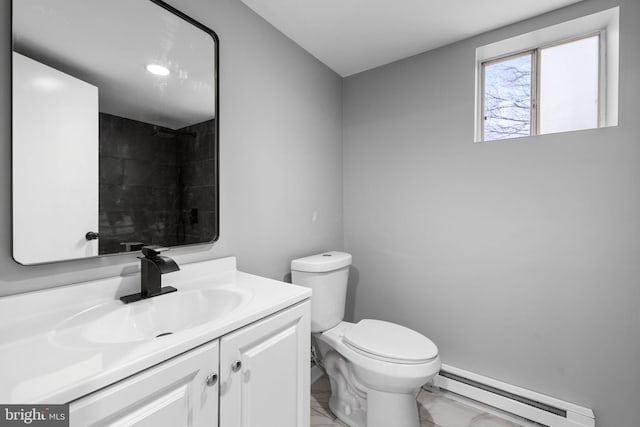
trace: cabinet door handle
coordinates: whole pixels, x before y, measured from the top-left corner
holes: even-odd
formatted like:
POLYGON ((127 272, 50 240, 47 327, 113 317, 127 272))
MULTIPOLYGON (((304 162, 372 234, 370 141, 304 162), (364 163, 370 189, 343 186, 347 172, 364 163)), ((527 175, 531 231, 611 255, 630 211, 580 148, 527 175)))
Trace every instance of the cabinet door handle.
POLYGON ((215 373, 214 373, 207 376, 206 381, 207 386, 212 386, 216 384, 218 379, 218 375, 215 373))
POLYGON ((241 369, 242 365, 242 363, 240 360, 236 360, 236 361, 232 363, 231 368, 233 372, 237 372, 241 369))

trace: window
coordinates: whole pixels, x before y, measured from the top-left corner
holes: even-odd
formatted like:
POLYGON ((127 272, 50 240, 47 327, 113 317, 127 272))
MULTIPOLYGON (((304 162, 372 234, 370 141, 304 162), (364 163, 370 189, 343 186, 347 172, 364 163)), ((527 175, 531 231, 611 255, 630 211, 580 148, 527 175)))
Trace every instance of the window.
POLYGON ((477 49, 478 78, 476 96, 476 141, 489 141, 617 125, 618 8, 609 10, 483 47, 477 49))
POLYGON ((542 134, 584 129, 595 128, 599 126, 599 56, 600 34, 567 43, 560 44, 539 50, 538 57, 539 64, 538 117, 538 132, 542 134))
POLYGON ((525 136, 531 135, 535 99, 531 97, 534 84, 532 68, 534 64, 532 52, 524 54, 513 56, 483 64, 484 122, 483 137, 484 141, 525 136))

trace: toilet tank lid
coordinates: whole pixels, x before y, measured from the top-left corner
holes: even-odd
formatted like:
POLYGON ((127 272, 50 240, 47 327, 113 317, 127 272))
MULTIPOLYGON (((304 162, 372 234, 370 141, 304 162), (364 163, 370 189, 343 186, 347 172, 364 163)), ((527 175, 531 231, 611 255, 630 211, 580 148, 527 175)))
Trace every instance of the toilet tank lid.
POLYGON ((351 254, 337 251, 330 251, 319 254, 293 260, 291 263, 291 269, 295 271, 306 272, 327 272, 337 270, 348 266, 352 263, 352 258, 351 254))

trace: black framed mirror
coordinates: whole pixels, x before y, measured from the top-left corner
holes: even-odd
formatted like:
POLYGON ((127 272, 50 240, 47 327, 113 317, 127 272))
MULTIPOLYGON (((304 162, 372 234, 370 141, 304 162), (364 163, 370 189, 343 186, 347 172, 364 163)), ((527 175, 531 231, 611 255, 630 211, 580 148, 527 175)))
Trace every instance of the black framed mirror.
POLYGON ((17 262, 27 265, 137 251, 144 245, 179 246, 214 242, 219 235, 219 103, 218 98, 219 40, 212 30, 159 0, 12 0, 13 44, 12 125, 13 255, 17 262))

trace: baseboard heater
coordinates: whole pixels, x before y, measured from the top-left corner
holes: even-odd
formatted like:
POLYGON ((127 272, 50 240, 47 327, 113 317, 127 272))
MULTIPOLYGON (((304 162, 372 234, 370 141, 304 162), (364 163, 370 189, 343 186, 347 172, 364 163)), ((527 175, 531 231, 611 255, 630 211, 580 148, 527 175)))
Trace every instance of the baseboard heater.
POLYGON ((481 403, 515 415, 541 425, 549 427, 595 427, 595 418, 592 410, 548 396, 505 383, 451 366, 443 364, 440 373, 434 378, 434 385, 442 389, 481 403))

